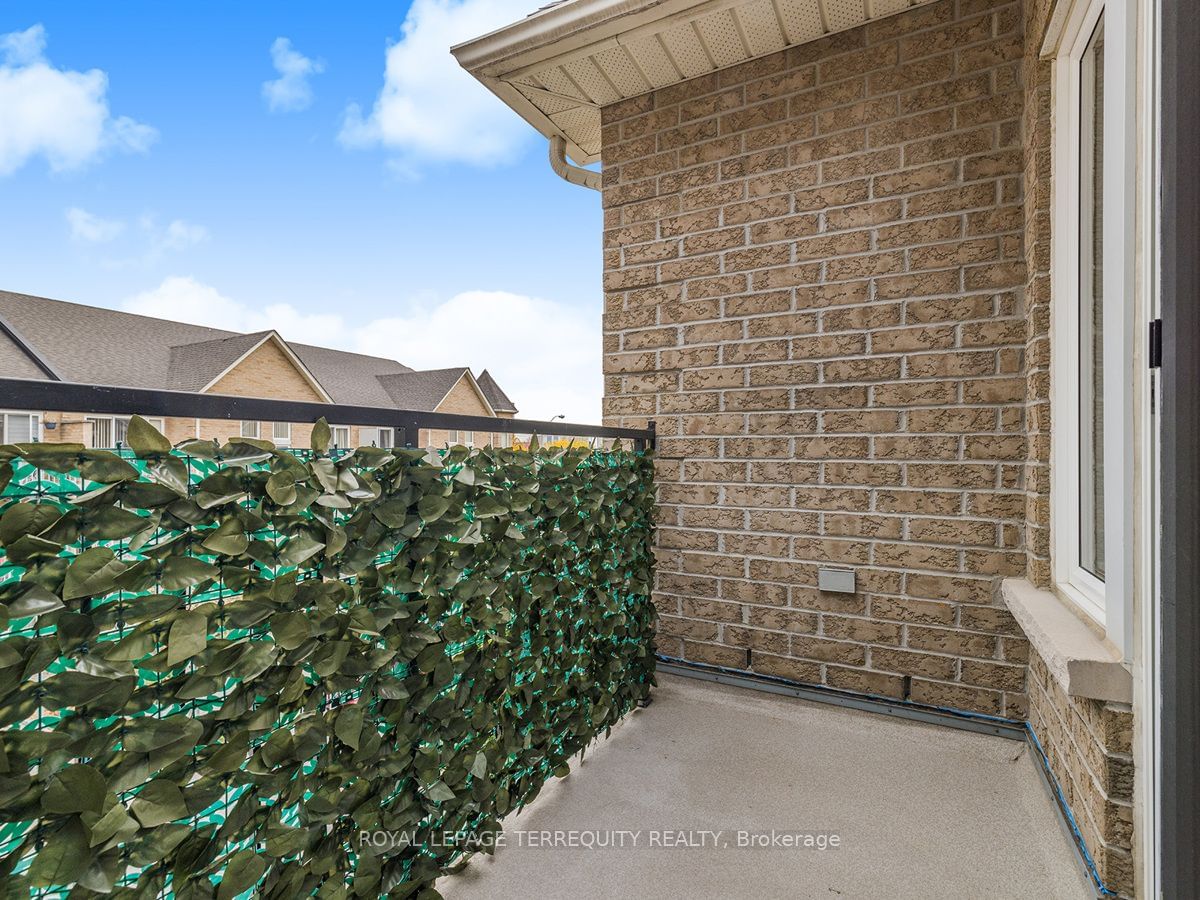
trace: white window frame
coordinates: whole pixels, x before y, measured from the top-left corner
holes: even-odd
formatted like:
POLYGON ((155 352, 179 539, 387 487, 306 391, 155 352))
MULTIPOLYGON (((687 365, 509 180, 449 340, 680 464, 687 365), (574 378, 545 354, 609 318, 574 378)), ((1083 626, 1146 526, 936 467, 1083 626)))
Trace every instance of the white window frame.
POLYGON ((239 436, 247 438, 258 439, 261 433, 261 426, 258 421, 242 420, 240 424, 239 436))
POLYGON ((372 428, 360 428, 361 443, 366 446, 373 446, 384 449, 391 449, 395 447, 395 432, 393 428, 385 427, 372 428), (383 441, 384 434, 388 435, 388 440, 386 444, 383 441))
POLYGON ((351 427, 347 425, 335 425, 331 427, 331 443, 339 449, 349 449, 351 442, 351 427))
MULTIPOLYGON (((89 426, 86 436, 86 443, 89 448, 96 448, 94 422, 107 422, 110 432, 113 436, 113 446, 118 442, 127 447, 127 441, 117 441, 115 436, 118 421, 123 422, 127 430, 131 416, 114 416, 95 415, 85 417, 85 423, 89 426)), ((148 423, 165 435, 165 420, 159 417, 144 417, 148 423)), ((103 447, 99 449, 113 449, 103 447)))
POLYGON ((1051 352, 1051 573, 1058 593, 1102 627, 1110 641, 1128 655, 1132 631, 1134 508, 1134 440, 1144 425, 1135 411, 1134 395, 1142 380, 1134 365, 1135 347, 1144 336, 1137 328, 1139 301, 1135 289, 1136 125, 1136 27, 1128 28, 1137 0, 1078 0, 1067 8, 1054 37, 1053 144, 1051 352), (1104 581, 1082 567, 1080 454, 1083 440, 1081 421, 1080 324, 1082 125, 1080 64, 1101 15, 1104 19, 1103 233, 1102 239, 1104 442, 1104 581))
POLYGON ((0 409, 0 424, 4 426, 0 430, 0 444, 13 442, 8 439, 9 431, 8 420, 9 416, 28 418, 32 420, 30 429, 31 437, 31 442, 43 442, 43 422, 41 413, 24 410, 12 410, 0 409))
POLYGON ((277 421, 272 423, 272 440, 278 448, 291 448, 291 422, 279 422, 277 421))

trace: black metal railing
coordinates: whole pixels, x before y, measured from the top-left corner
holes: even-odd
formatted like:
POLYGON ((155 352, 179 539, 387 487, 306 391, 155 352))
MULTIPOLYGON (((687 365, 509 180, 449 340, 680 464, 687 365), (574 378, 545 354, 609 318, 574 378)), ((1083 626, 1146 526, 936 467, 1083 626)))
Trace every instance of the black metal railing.
POLYGON ((332 424, 394 428, 397 446, 417 446, 420 429, 463 430, 506 434, 560 435, 585 438, 631 439, 636 449, 653 448, 655 437, 654 422, 646 429, 621 428, 554 421, 529 420, 387 408, 259 398, 30 379, 0 378, 0 410, 48 411, 93 414, 283 422, 310 424, 323 418, 332 424))

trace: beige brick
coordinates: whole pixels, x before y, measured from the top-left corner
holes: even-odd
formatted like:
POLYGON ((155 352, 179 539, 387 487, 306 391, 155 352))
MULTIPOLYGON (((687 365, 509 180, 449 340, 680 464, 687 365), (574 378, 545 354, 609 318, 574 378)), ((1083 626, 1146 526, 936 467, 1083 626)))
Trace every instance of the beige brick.
POLYGON ((1093 740, 1121 715, 1070 703, 1025 675, 1031 649, 997 598, 1000 578, 1019 573, 1044 583, 1049 578, 1049 78, 1039 53, 1047 0, 937 0, 914 9, 604 109, 605 421, 615 424, 660 423, 658 585, 663 653, 863 693, 902 698, 907 684, 915 702, 1031 719, 1070 798, 1089 798, 1075 811, 1098 864, 1120 879, 1131 843, 1123 815, 1128 770, 1113 740, 1093 740), (817 591, 817 567, 828 562, 856 566, 860 593, 845 596, 817 591), (1101 797, 1085 785, 1103 783, 1112 794, 1101 797))

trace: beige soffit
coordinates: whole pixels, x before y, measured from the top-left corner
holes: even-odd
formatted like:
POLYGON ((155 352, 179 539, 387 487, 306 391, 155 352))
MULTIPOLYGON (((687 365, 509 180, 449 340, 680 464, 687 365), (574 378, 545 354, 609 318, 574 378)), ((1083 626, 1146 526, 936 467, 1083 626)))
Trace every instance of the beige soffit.
POLYGON ((923 5, 931 0, 625 0, 568 0, 549 6, 520 21, 451 48, 459 63, 544 135, 564 137, 570 157, 582 166, 601 159, 600 110, 603 106, 696 77, 923 5))

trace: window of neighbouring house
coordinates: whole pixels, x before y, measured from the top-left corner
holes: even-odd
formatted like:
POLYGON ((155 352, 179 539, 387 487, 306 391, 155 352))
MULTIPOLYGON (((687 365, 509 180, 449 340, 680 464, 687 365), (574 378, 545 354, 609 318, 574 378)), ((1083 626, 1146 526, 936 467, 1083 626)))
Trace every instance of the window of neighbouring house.
POLYGON ((258 439, 260 434, 260 423, 256 421, 241 421, 240 436, 258 439))
MULTIPOLYGON (((119 416, 92 416, 84 419, 88 427, 85 432, 85 438, 90 448, 109 449, 127 445, 127 435, 130 418, 119 416)), ((146 421, 161 432, 165 432, 165 423, 162 418, 146 417, 146 421)))
POLYGON ((41 440, 41 415, 36 413, 0 411, 0 444, 37 442, 41 440))
POLYGON ((362 439, 362 443, 367 446, 373 446, 385 449, 390 449, 394 447, 394 429, 390 428, 362 428, 360 432, 362 439))
POLYGON ((1136 227, 1133 209, 1138 172, 1133 141, 1134 80, 1127 74, 1126 61, 1134 59, 1136 44, 1118 25, 1128 17, 1130 0, 1075 0, 1064 17, 1054 61, 1051 345, 1051 563, 1058 592, 1103 626, 1112 641, 1122 647, 1131 619, 1133 520, 1133 436, 1144 426, 1135 413, 1134 386, 1141 383, 1134 369, 1137 310, 1141 304, 1133 282, 1136 227))
POLYGON ((345 449, 350 447, 351 439, 351 430, 349 426, 332 426, 332 441, 333 445, 341 449, 345 449))
POLYGON ((291 446, 291 424, 287 422, 274 422, 272 426, 272 440, 278 447, 287 448, 291 446))

